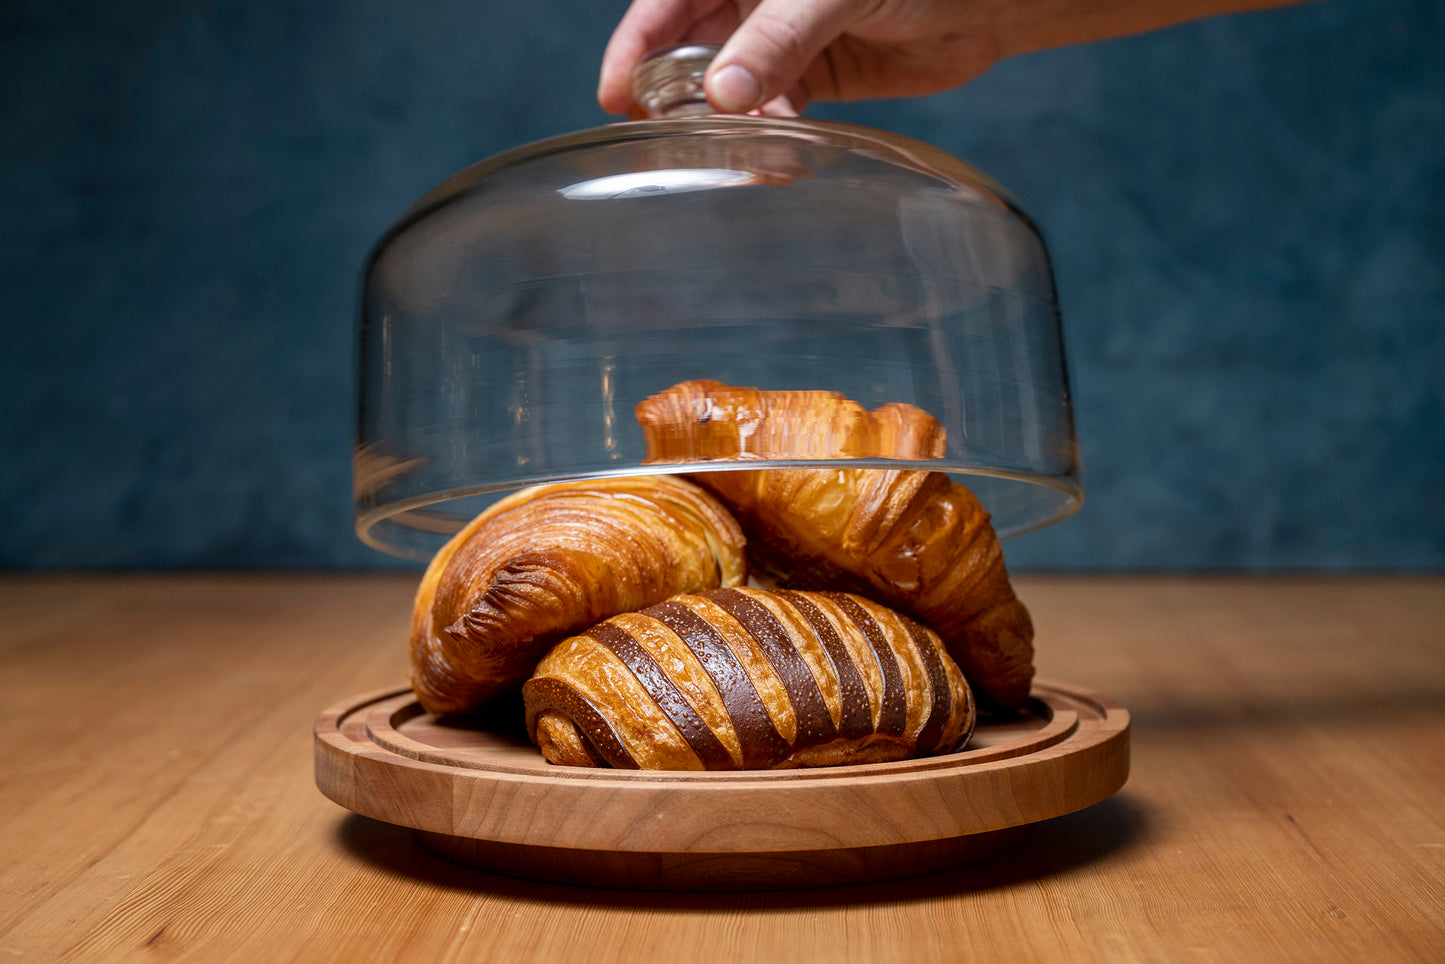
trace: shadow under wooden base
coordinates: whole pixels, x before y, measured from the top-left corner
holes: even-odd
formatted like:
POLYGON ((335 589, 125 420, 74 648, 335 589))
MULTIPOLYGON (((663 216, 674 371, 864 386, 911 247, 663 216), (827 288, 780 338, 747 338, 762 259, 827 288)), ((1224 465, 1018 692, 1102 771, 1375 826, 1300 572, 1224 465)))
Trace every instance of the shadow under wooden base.
POLYGON ((448 860, 494 873, 575 885, 630 890, 724 892, 798 889, 879 882, 939 872, 996 856, 1024 843, 1032 828, 1024 826, 942 840, 903 845, 752 854, 701 854, 600 851, 512 845, 424 831, 414 833, 420 846, 448 860))

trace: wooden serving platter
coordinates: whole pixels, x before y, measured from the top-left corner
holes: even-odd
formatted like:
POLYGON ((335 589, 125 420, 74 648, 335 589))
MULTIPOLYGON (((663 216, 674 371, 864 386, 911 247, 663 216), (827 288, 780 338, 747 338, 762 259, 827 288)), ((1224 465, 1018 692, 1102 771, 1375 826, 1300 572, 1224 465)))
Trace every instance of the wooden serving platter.
POLYGON ((804 770, 711 772, 644 772, 550 766, 520 729, 521 706, 500 706, 492 717, 459 724, 440 722, 423 711, 408 688, 355 697, 322 713, 315 723, 316 784, 328 798, 358 814, 414 829, 422 846, 452 860, 506 875, 594 886, 660 890, 754 890, 824 886, 882 880, 932 872, 1001 853, 1025 840, 1031 824, 1096 804, 1121 788, 1129 772, 1128 711, 1098 696, 1065 684, 1036 682, 1027 711, 1012 719, 982 720, 965 752, 919 760, 804 770))

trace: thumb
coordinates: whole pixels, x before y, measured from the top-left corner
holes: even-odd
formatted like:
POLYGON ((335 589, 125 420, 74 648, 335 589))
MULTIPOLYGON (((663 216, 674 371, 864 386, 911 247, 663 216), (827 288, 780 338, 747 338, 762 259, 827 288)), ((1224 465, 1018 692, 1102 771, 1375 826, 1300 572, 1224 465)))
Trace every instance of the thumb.
POLYGON ((873 5, 867 0, 763 0, 741 23, 714 60, 707 73, 705 87, 710 103, 720 111, 734 113, 747 112, 789 91, 798 82, 815 58, 873 5))

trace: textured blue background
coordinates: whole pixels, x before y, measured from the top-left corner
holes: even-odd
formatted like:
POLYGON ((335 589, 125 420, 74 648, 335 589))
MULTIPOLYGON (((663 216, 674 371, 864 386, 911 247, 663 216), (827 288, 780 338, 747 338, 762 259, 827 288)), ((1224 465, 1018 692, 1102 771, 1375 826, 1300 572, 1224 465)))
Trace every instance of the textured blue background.
MULTIPOLYGON (((355 541, 349 510, 354 302, 359 268, 371 241, 421 192, 462 166, 513 145, 604 122, 592 99, 598 58, 623 3, 286 2, 8 3, 0 14, 0 211, 0 284, 5 310, 0 355, 0 566, 367 566, 396 564, 355 541)), ((824 107, 811 113, 895 130, 936 144, 988 170, 1014 192, 1051 242, 1066 323, 1090 494, 1082 513, 1056 528, 1008 544, 1014 569, 1437 569, 1445 567, 1445 145, 1445 6, 1434 0, 1333 0, 1017 59, 961 90, 921 100, 824 107)))

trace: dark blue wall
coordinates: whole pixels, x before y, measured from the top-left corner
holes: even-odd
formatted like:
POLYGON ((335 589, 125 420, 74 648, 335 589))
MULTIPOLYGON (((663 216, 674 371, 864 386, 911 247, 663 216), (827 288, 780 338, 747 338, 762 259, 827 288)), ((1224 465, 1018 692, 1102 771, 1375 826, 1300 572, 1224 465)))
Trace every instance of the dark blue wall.
MULTIPOLYGON (((599 52, 624 4, 440 2, 8 3, 0 14, 0 202, 5 229, 0 238, 0 566, 364 566, 392 564, 354 540, 348 507, 354 301, 358 270, 371 241, 423 190, 473 160, 523 142, 602 123, 592 97, 599 52)), ((1075 519, 1009 545, 1014 568, 1441 568, 1445 562, 1445 56, 1445 6, 1434 0, 1333 0, 1017 59, 962 90, 922 100, 818 108, 814 113, 918 136, 972 161, 1011 188, 1052 244, 1072 361, 1090 499, 1075 519)))

